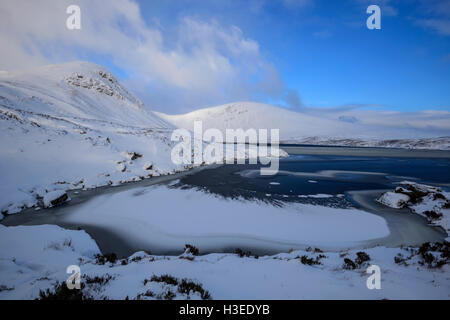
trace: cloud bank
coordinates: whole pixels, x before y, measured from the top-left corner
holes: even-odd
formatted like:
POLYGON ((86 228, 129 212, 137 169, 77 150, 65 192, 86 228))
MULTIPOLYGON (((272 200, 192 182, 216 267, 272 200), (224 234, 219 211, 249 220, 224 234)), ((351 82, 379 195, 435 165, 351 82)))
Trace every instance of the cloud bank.
POLYGON ((223 26, 214 20, 206 21, 190 17, 175 18, 174 25, 167 29, 144 20, 138 4, 131 0, 119 0, 106 2, 95 0, 61 1, 45 0, 37 1, 17 0, 15 1, 1 1, 0 6, 0 41, 4 44, 0 53, 0 70, 15 70, 44 64, 69 61, 78 59, 89 60, 93 55, 101 62, 103 57, 122 70, 127 75, 123 81, 145 101, 150 108, 165 112, 182 112, 197 107, 229 102, 235 100, 258 100, 265 99, 291 101, 298 105, 300 101, 294 92, 286 87, 274 66, 263 57, 258 42, 246 37, 238 26, 223 26), (71 3, 81 6, 81 30, 70 31, 66 27, 66 9, 71 3))

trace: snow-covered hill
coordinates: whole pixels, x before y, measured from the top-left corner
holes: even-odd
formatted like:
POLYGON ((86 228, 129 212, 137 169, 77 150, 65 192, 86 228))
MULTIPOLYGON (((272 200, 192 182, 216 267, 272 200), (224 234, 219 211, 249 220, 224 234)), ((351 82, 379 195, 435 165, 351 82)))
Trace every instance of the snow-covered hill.
POLYGON ((176 126, 192 130, 194 120, 202 120, 204 129, 211 128, 217 128, 221 130, 228 128, 235 129, 240 128, 245 129, 276 128, 280 129, 280 138, 282 142, 330 145, 369 146, 419 148, 444 149, 450 149, 450 113, 444 111, 430 118, 430 112, 415 114, 413 119, 408 113, 376 112, 360 112, 356 118, 351 112, 297 112, 264 104, 248 102, 239 102, 230 104, 198 110, 187 114, 179 115, 168 115, 156 113, 162 118, 176 126))
POLYGON ((26 207, 36 205, 38 199, 56 189, 88 188, 150 177, 185 169, 173 164, 170 158, 171 144, 170 137, 173 127, 153 113, 147 110, 141 101, 126 90, 105 68, 86 62, 74 62, 65 64, 48 66, 17 74, 5 73, 0 74, 0 133, 1 137, 0 160, 0 210, 4 213, 15 213, 26 207))
POLYGON ((20 73, 14 73, 0 74, 0 103, 4 106, 41 114, 63 117, 97 120, 130 126, 149 128, 171 128, 171 126, 146 108, 140 100, 125 89, 106 68, 87 62, 82 61, 46 66, 20 73))

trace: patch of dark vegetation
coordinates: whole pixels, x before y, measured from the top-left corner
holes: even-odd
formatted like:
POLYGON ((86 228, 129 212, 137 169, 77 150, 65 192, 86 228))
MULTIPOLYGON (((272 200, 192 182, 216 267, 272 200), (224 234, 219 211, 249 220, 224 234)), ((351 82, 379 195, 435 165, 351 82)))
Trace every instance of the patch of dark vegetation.
POLYGON ((361 265, 365 262, 366 262, 370 261, 370 257, 367 253, 363 252, 357 252, 357 258, 355 259, 355 263, 359 265, 361 265))
POLYGON ((410 190, 408 190, 402 187, 398 187, 393 191, 396 193, 400 193, 409 196, 410 200, 408 201, 411 202, 413 204, 417 203, 419 198, 417 194, 410 190))
POLYGON ((114 253, 107 253, 102 255, 100 254, 95 255, 95 263, 98 264, 103 265, 107 263, 110 263, 114 264, 117 260, 117 255, 114 253))
POLYGON ((357 266, 351 259, 347 258, 345 258, 344 261, 343 269, 349 270, 353 270, 357 268, 357 266))
POLYGON ((431 191, 422 190, 417 186, 416 186, 413 184, 408 184, 406 188, 410 191, 418 198, 424 197, 428 195, 430 192, 431 191))
POLYGON ((312 266, 313 265, 320 265, 322 264, 320 260, 326 257, 325 255, 321 254, 313 258, 311 256, 311 258, 305 255, 301 256, 300 258, 300 262, 303 264, 312 266))
POLYGON ((349 270, 353 270, 361 267, 367 262, 371 260, 370 256, 366 253, 362 251, 356 253, 356 257, 355 261, 351 260, 352 259, 346 258, 344 260, 343 269, 349 270))
MULTIPOLYGON (((163 283, 172 286, 176 286, 179 293, 184 294, 188 296, 192 293, 198 293, 203 300, 207 300, 211 299, 211 295, 208 291, 203 288, 201 284, 193 282, 194 281, 185 278, 180 280, 172 276, 166 274, 159 276, 153 275, 150 280, 145 278, 144 282, 144 286, 150 282, 163 283)), ((155 297, 159 299, 171 300, 177 296, 169 289, 164 295, 160 294, 155 297)), ((142 294, 137 297, 138 299, 146 296, 153 297, 154 295, 152 292, 152 295, 148 295, 142 294)))
POLYGON ((194 256, 198 256, 199 254, 199 249, 194 246, 190 244, 185 244, 185 249, 184 247, 185 253, 189 254, 189 253, 193 255, 194 256))
POLYGON ((114 277, 108 274, 104 274, 106 275, 100 276, 91 277, 84 275, 83 278, 84 280, 87 285, 97 284, 100 285, 105 285, 114 277))
POLYGON ((430 220, 437 220, 441 218, 442 217, 442 213, 437 213, 437 212, 432 210, 428 210, 423 212, 426 217, 430 220))
POLYGON ((174 294, 170 289, 165 293, 166 294, 162 297, 166 300, 173 300, 176 296, 175 292, 174 294))
POLYGON ((437 199, 446 200, 445 196, 441 193, 434 193, 433 196, 433 200, 439 200, 437 199))
POLYGON ((401 265, 408 266, 407 260, 409 259, 407 258, 406 258, 400 253, 398 253, 394 258, 394 262, 397 264, 401 265))
POLYGON ((238 248, 236 249, 235 249, 234 253, 238 255, 241 258, 246 257, 250 257, 252 255, 250 251, 243 251, 242 249, 238 248))
POLYGON ((445 204, 443 206, 444 209, 450 209, 450 201, 447 200, 445 204))
POLYGON ((132 262, 138 262, 142 260, 144 258, 141 256, 137 256, 132 258, 129 260, 132 262))
POLYGON ((51 279, 45 276, 43 277, 39 277, 41 278, 36 279, 36 281, 48 281, 51 279))
POLYGON ((209 300, 211 299, 211 295, 208 291, 203 289, 202 285, 186 279, 182 279, 181 283, 178 286, 178 292, 185 294, 190 295, 191 292, 195 292, 199 293, 199 294, 203 300, 209 300))
POLYGON ((150 280, 146 279, 144 280, 144 284, 145 286, 148 282, 152 282, 165 283, 171 285, 178 285, 178 279, 174 277, 167 274, 166 274, 158 277, 159 276, 153 275, 152 278, 150 280))
POLYGON ((401 265, 408 266, 408 262, 418 255, 419 259, 418 263, 423 266, 430 268, 440 268, 444 265, 449 264, 450 260, 450 244, 446 240, 443 244, 438 242, 434 243, 427 242, 423 244, 418 248, 408 247, 402 249, 410 254, 406 257, 400 253, 394 258, 394 262, 401 265))
POLYGON ((322 253, 324 252, 320 249, 315 247, 316 248, 308 247, 304 250, 307 252, 322 253))
POLYGON ((425 242, 418 250, 418 254, 422 257, 423 261, 419 261, 420 264, 428 266, 430 268, 440 268, 444 265, 449 263, 450 257, 450 246, 448 242, 442 243, 437 242, 433 243, 425 242))
POLYGON ((131 160, 135 160, 139 158, 143 157, 143 155, 136 152, 131 152, 129 153, 130 157, 131 160))
POLYGON ((67 300, 71 301, 80 300, 93 300, 92 296, 84 292, 85 284, 81 282, 81 289, 77 290, 78 289, 72 289, 72 290, 68 288, 65 282, 61 283, 58 281, 53 289, 40 290, 39 294, 39 298, 36 300, 67 300))
POLYGON ((155 297, 155 295, 151 290, 147 290, 145 293, 139 294, 138 294, 136 298, 137 300, 141 300, 144 297, 155 297))
POLYGON ((0 285, 0 292, 7 291, 11 291, 15 289, 13 288, 8 287, 5 285, 0 285))

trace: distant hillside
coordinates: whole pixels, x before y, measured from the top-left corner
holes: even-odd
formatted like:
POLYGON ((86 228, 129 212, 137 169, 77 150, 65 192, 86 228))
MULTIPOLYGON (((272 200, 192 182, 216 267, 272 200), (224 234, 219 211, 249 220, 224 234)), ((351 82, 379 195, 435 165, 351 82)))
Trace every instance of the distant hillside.
POLYGON ((221 130, 228 128, 236 129, 261 128, 280 128, 280 138, 283 142, 329 145, 400 147, 413 148, 450 149, 450 114, 446 113, 434 120, 429 120, 429 113, 420 118, 411 120, 410 119, 402 120, 402 113, 360 113, 358 118, 343 113, 340 115, 336 113, 331 114, 326 112, 320 113, 320 109, 314 112, 297 112, 265 104, 248 102, 238 102, 210 108, 200 109, 183 115, 169 115, 156 113, 162 118, 176 126, 192 130, 194 120, 202 120, 204 128, 217 128, 221 130), (449 120, 447 124, 441 122, 446 116, 449 120), (374 119, 377 115, 384 117, 380 119, 374 119), (438 129, 431 129, 435 123, 438 129), (386 124, 382 124, 384 119, 386 124))

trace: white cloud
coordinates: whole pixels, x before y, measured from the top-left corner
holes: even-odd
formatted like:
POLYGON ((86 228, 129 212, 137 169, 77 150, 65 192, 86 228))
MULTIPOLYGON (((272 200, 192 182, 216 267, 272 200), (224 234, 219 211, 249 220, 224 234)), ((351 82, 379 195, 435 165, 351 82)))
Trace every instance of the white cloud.
POLYGON ((310 0, 282 0, 283 5, 284 5, 289 8, 301 8, 312 4, 312 1, 310 0))
POLYGON ((398 12, 397 8, 392 4, 393 0, 376 0, 378 1, 370 0, 354 0, 357 2, 365 6, 368 6, 374 4, 380 6, 382 16, 391 16, 389 17, 397 16, 398 12))
POLYGON ((422 17, 416 19, 415 21, 417 24, 434 31, 444 36, 450 36, 450 0, 421 0, 421 7, 422 17))
POLYGON ((416 22, 420 25, 424 26, 424 27, 432 29, 438 33, 445 36, 450 36, 450 19, 420 19, 416 22))
POLYGON ((247 100, 267 96, 273 99, 280 99, 284 97, 286 89, 273 65, 262 57, 258 42, 247 38, 237 26, 224 27, 215 21, 204 21, 189 17, 175 20, 175 31, 169 34, 161 27, 150 27, 143 19, 138 4, 131 0, 100 1, 96 0, 42 0, 38 1, 16 0, 0 2, 0 39, 3 45, 0 51, 0 69, 11 70, 49 63, 68 61, 78 59, 85 59, 93 54, 105 56, 131 76, 127 82, 135 92, 138 92, 151 107, 167 112, 182 111, 188 107, 195 107, 238 100, 247 100), (78 4, 81 8, 82 31, 71 31, 65 28, 66 9, 69 4, 78 4))

